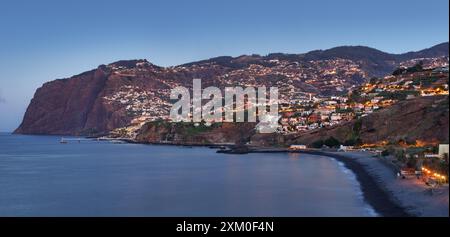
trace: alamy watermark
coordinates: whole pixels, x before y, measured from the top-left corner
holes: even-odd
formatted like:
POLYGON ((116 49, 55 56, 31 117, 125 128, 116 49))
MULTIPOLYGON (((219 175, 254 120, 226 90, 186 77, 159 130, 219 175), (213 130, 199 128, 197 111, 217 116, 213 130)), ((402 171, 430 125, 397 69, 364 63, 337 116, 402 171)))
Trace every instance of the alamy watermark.
POLYGON ((267 94, 266 87, 259 87, 256 89, 252 87, 247 87, 244 89, 241 87, 225 87, 225 94, 224 98, 222 92, 219 88, 211 86, 202 90, 201 85, 201 79, 193 79, 193 92, 192 99, 188 88, 180 86, 171 90, 170 100, 179 100, 173 104, 170 113, 170 118, 172 122, 190 122, 199 123, 203 121, 209 124, 220 122, 258 122, 256 129, 261 133, 272 133, 278 130, 278 122, 279 118, 278 111, 278 87, 270 87, 270 98, 267 100, 267 94), (210 100, 203 104, 203 100, 210 100), (247 116, 247 121, 244 120, 247 116))

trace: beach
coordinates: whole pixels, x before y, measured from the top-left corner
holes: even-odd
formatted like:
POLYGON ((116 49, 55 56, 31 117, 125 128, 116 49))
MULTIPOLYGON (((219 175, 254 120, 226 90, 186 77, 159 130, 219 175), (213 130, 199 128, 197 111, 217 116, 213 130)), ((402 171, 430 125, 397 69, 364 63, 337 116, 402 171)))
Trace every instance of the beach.
POLYGON ((365 199, 383 216, 404 216, 427 217, 449 217, 449 188, 448 184, 439 187, 432 191, 424 182, 415 178, 403 179, 397 177, 396 170, 387 162, 379 158, 368 152, 359 152, 355 151, 349 152, 336 152, 304 151, 307 153, 321 155, 332 157, 342 162, 356 174, 358 180, 361 184, 365 199))

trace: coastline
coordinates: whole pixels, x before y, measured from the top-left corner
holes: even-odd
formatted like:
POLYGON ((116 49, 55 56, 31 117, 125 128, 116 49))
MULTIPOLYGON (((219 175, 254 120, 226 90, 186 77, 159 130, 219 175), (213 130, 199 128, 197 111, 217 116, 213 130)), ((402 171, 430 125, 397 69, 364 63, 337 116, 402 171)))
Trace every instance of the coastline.
POLYGON ((411 216, 420 217, 449 217, 449 188, 448 184, 445 184, 433 189, 433 190, 421 180, 414 177, 403 179, 397 177, 397 170, 393 169, 392 164, 365 152, 349 152, 341 153, 341 151, 338 155, 342 154, 348 160, 352 160, 362 165, 368 175, 372 176, 373 178, 383 191, 388 194, 393 202, 398 204, 401 208, 411 216))
MULTIPOLYGON (((385 188, 379 177, 381 174, 378 172, 371 172, 369 167, 356 157, 351 155, 349 152, 333 152, 309 149, 307 150, 289 150, 285 148, 273 148, 269 147, 265 148, 257 147, 239 146, 233 145, 223 146, 216 144, 189 144, 167 143, 151 143, 147 142, 140 144, 157 145, 184 146, 200 146, 218 149, 217 153, 234 154, 261 153, 302 153, 311 155, 324 156, 332 158, 344 164, 344 166, 354 173, 359 184, 363 195, 364 201, 370 205, 374 209, 376 213, 383 217, 416 217, 423 216, 410 210, 411 208, 397 199, 392 191, 385 188)), ((396 171, 389 167, 382 161, 376 158, 372 158, 372 154, 364 153, 364 159, 368 158, 383 166, 385 172, 391 173, 392 178, 396 176, 396 171)), ((125 142, 140 143, 138 142, 129 140, 125 142)))
POLYGON ((389 191, 382 187, 375 176, 369 172, 365 166, 356 159, 352 159, 352 157, 334 153, 329 152, 315 151, 304 151, 305 154, 325 156, 333 158, 342 163, 349 169, 354 173, 360 185, 365 201, 371 205, 375 210, 379 214, 383 217, 410 217, 415 216, 410 213, 397 201, 389 191))
MULTIPOLYGON (((373 154, 366 152, 341 152, 317 150, 313 149, 301 150, 291 150, 284 148, 239 146, 228 144, 193 144, 162 142, 153 143, 147 142, 143 143, 132 139, 120 138, 109 138, 103 139, 99 139, 112 141, 117 140, 126 143, 131 143, 153 145, 182 146, 189 147, 202 147, 216 149, 220 153, 236 154, 259 153, 301 153, 320 156, 326 156, 334 159, 341 163, 355 174, 357 180, 360 186, 363 196, 365 202, 372 206, 376 213, 383 217, 426 217, 424 216, 436 217, 441 216, 448 217, 448 184, 446 187, 446 207, 440 203, 436 203, 435 197, 430 194, 424 184, 419 185, 417 180, 401 180, 396 177, 397 170, 388 164, 383 160, 373 157, 373 154)), ((445 194, 444 199, 445 204, 445 194)))
POLYGON ((185 146, 186 147, 205 147, 213 149, 217 149, 217 153, 234 154, 261 153, 302 153, 306 154, 330 157, 344 164, 344 166, 354 173, 359 184, 363 195, 364 201, 370 205, 381 217, 432 217, 441 216, 448 217, 448 184, 447 187, 447 206, 437 205, 433 207, 427 208, 428 202, 435 203, 432 197, 426 197, 426 191, 423 185, 413 184, 409 181, 401 180, 396 177, 397 170, 385 161, 378 158, 374 158, 372 153, 364 152, 341 152, 317 150, 313 149, 301 150, 290 150, 285 148, 263 147, 238 146, 234 144, 192 143, 194 144, 183 143, 163 142, 141 142, 131 139, 122 139, 113 139, 114 140, 120 140, 127 143, 134 143, 152 145, 185 146), (442 209, 447 210, 447 213, 443 213, 442 209), (421 188, 416 187, 421 186, 421 188))
POLYGON ((415 216, 410 213, 395 199, 391 193, 382 187, 375 176, 367 171, 367 168, 361 163, 351 157, 336 153, 317 150, 300 150, 290 151, 286 149, 266 149, 260 150, 256 149, 248 152, 253 153, 283 153, 290 152, 329 157, 337 160, 337 161, 342 163, 355 174, 356 178, 360 185, 363 195, 364 200, 373 207, 376 212, 383 217, 410 217, 415 216))
POLYGON ((389 164, 367 152, 338 152, 315 150, 300 150, 292 151, 285 149, 253 149, 248 153, 274 153, 291 152, 330 157, 342 163, 355 174, 357 180, 360 184, 364 199, 369 204, 374 208, 377 213, 384 217, 449 217, 449 203, 448 184, 441 187, 441 193, 432 194, 429 188, 424 185, 421 181, 414 178, 410 179, 399 179, 396 174, 397 170, 389 164))

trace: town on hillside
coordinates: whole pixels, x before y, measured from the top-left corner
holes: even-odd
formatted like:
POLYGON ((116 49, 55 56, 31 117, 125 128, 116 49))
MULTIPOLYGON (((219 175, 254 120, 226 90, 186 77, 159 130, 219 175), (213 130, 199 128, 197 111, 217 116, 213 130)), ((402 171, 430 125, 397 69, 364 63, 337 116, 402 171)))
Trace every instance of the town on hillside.
MULTIPOLYGON (((276 133, 285 134, 298 133, 328 127, 336 126, 345 122, 364 117, 378 110, 391 106, 400 101, 426 96, 449 95, 448 85, 449 71, 448 63, 440 60, 430 60, 425 67, 422 61, 404 63, 411 66, 401 66, 390 75, 380 78, 374 77, 359 86, 352 86, 344 93, 329 95, 322 93, 306 92, 300 91, 290 85, 281 85, 280 90, 290 88, 279 101, 279 128, 276 133)), ((170 93, 169 85, 166 89, 145 90, 137 86, 125 86, 109 96, 102 97, 107 103, 116 104, 125 107, 125 111, 129 116, 134 118, 127 128, 130 136, 146 122, 160 120, 169 120, 169 112, 172 104, 168 97, 170 93)), ((180 85, 170 81, 165 83, 175 87, 180 85)), ((245 86, 257 86, 259 85, 245 82, 245 86)), ((235 111, 245 110, 245 108, 234 108, 235 111)), ((224 75, 225 78, 231 75, 224 75)))

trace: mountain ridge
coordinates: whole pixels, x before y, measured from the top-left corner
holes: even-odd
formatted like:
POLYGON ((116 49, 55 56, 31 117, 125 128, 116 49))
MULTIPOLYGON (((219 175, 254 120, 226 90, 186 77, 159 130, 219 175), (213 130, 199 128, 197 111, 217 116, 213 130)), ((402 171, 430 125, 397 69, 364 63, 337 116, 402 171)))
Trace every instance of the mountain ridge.
MULTIPOLYGON (((144 59, 120 60, 68 78, 55 80, 44 83, 36 92, 27 109, 22 122, 14 133, 38 134, 91 135, 105 134, 116 128, 127 126, 139 117, 155 118, 162 115, 168 115, 170 89, 177 86, 192 87, 192 78, 201 78, 204 87, 209 86, 223 87, 237 85, 247 85, 271 87, 276 85, 280 90, 280 101, 291 101, 297 92, 329 95, 344 94, 353 86, 362 84, 374 76, 383 76, 389 74, 404 61, 391 61, 393 55, 363 46, 342 46, 323 51, 312 51, 306 54, 270 54, 266 56, 254 55, 242 55, 238 57, 224 56, 172 67, 162 67, 155 65, 144 59), (308 60, 316 56, 317 60, 308 60)), ((448 64, 448 42, 413 53, 401 54, 401 57, 415 60, 417 55, 421 56, 446 57, 441 60, 448 64)))
MULTIPOLYGON (((419 57, 420 56, 432 56, 434 53, 433 57, 440 56, 447 56, 449 49, 449 42, 444 42, 428 48, 417 51, 411 51, 404 53, 397 54, 385 52, 368 46, 356 45, 350 45, 333 47, 328 49, 322 50, 314 50, 304 53, 300 53, 296 54, 279 52, 275 53, 270 53, 265 56, 262 56, 258 54, 236 56, 236 57, 226 55, 214 57, 208 59, 196 61, 192 62, 181 64, 174 67, 185 66, 189 66, 193 64, 199 64, 214 61, 235 60, 242 57, 269 58, 268 59, 286 58, 290 58, 300 60, 304 59, 311 60, 319 60, 330 59, 336 56, 338 52, 347 51, 352 51, 356 50, 374 53, 386 59, 393 60, 407 60, 419 57)), ((338 56, 342 58, 342 55, 338 56)))

